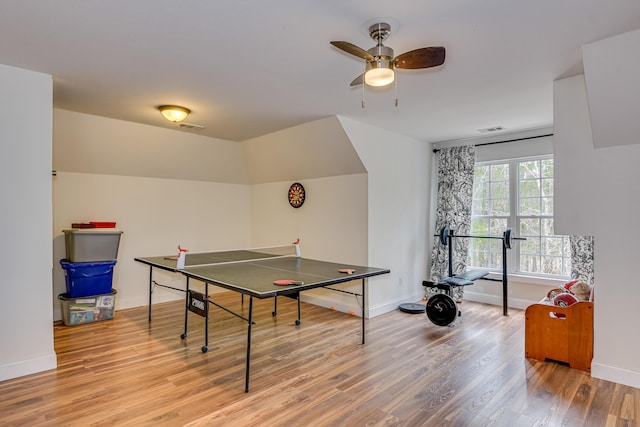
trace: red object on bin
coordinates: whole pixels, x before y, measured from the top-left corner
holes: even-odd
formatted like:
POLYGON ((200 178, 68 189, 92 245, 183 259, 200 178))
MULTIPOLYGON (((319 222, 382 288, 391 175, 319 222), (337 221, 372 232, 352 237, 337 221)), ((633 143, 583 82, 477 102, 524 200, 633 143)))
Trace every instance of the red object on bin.
POLYGON ((93 225, 97 228, 115 228, 116 226, 116 222, 98 222, 90 221, 89 223, 93 225))

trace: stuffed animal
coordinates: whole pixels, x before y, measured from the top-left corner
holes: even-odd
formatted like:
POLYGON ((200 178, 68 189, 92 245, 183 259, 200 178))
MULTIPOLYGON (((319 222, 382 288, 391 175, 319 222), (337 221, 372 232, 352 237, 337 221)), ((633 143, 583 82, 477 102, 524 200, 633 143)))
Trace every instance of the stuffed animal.
POLYGON ((591 292, 591 286, 587 283, 583 281, 574 281, 568 288, 569 292, 576 296, 579 301, 589 301, 591 292))

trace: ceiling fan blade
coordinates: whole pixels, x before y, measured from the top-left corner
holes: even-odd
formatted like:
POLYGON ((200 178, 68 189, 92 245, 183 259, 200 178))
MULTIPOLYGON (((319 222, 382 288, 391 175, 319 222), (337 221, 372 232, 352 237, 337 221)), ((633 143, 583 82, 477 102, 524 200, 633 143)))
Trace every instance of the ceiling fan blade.
POLYGON ((350 84, 350 86, 358 86, 363 84, 364 82, 364 73, 354 79, 350 84))
POLYGON ((428 68, 441 65, 445 62, 445 47, 427 47, 414 50, 398 55, 395 59, 395 67, 403 69, 415 69, 428 68))
POLYGON ((365 50, 351 43, 343 41, 331 41, 330 44, 348 53, 364 59, 369 61, 374 60, 373 56, 365 50))

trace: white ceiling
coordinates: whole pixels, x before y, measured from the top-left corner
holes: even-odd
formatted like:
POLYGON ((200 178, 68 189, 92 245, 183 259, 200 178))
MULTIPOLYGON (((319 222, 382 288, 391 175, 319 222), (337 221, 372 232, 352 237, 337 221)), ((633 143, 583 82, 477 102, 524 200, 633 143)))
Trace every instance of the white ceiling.
POLYGON ((172 127, 155 108, 162 104, 178 104, 193 110, 186 122, 205 126, 204 131, 181 130, 233 141, 242 141, 330 115, 340 115, 432 142, 481 136, 479 129, 502 126, 509 132, 552 125, 552 80, 582 73, 581 45, 640 28, 640 0, 179 0, 0 0, 0 63, 50 74, 54 77, 54 107, 157 126, 172 127), (423 70, 399 70, 397 87, 398 107, 394 107, 394 88, 365 90, 366 107, 361 109, 362 89, 349 87, 349 82, 363 71, 363 61, 328 44, 333 40, 345 40, 366 49, 375 45, 366 32, 369 25, 380 20, 391 23, 393 32, 385 44, 399 53, 426 46, 446 46, 447 56, 444 66, 423 70))

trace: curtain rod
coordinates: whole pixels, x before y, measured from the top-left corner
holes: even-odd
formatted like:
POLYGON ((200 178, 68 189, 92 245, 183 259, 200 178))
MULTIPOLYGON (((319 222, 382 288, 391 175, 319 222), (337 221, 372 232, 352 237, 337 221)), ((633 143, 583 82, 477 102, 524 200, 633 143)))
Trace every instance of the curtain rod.
MULTIPOLYGON (((544 137, 553 136, 553 133, 549 133, 551 134, 547 134, 535 136, 519 138, 515 139, 500 141, 481 143, 473 145, 476 147, 481 146, 482 146, 498 144, 514 142, 532 139, 540 138, 544 137)), ((440 151, 440 149, 435 148, 437 149, 433 149, 433 152, 436 153, 440 151)))

